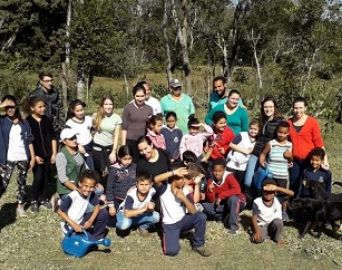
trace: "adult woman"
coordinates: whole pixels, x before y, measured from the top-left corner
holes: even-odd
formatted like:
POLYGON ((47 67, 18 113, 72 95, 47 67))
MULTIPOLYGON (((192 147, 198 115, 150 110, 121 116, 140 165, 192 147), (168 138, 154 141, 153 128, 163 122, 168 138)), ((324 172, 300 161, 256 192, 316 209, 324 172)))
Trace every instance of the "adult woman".
POLYGON ((95 132, 93 140, 93 150, 95 170, 103 175, 103 173, 108 169, 108 165, 115 163, 116 159, 116 153, 118 146, 118 141, 120 129, 120 126, 122 122, 120 116, 114 113, 114 98, 110 95, 106 95, 102 97, 99 109, 94 117, 94 124, 95 132))
MULTIPOLYGON (((324 143, 321 135, 320 128, 318 121, 313 117, 306 114, 307 104, 305 98, 301 97, 296 97, 293 102, 293 116, 288 120, 290 124, 290 132, 289 136, 293 146, 293 166, 290 170, 290 188, 296 192, 298 191, 300 177, 304 169, 309 166, 308 156, 312 149, 319 147, 324 149, 324 143)), ((328 168, 329 166, 327 156, 326 154, 325 156, 323 165, 328 168)))
POLYGON ((139 157, 139 153, 137 149, 137 141, 140 137, 145 135, 146 131, 146 124, 149 117, 153 115, 153 110, 150 106, 145 104, 146 92, 145 88, 141 84, 137 84, 137 85, 133 87, 133 94, 134 100, 125 106, 122 116, 123 123, 122 124, 122 144, 129 146, 132 152, 133 156, 133 162, 136 163, 139 157))
POLYGON ((259 156, 263 149, 266 144, 275 137, 275 131, 278 124, 284 119, 281 115, 279 111, 278 106, 275 99, 271 96, 266 96, 261 103, 260 117, 260 121, 263 127, 259 135, 256 140, 256 142, 249 160, 247 166, 244 179, 244 184, 247 190, 251 187, 252 182, 254 173, 257 165, 259 156))
POLYGON ((167 153, 164 150, 156 148, 152 142, 149 137, 144 136, 139 138, 137 142, 137 146, 140 153, 142 157, 138 160, 137 165, 137 175, 140 172, 146 172, 153 176, 153 177, 160 174, 164 173, 170 170, 171 167, 170 160, 167 153))
POLYGON ((224 104, 220 104, 216 106, 207 114, 205 118, 205 122, 209 125, 213 125, 213 116, 217 111, 221 111, 225 112, 227 120, 227 125, 231 128, 235 135, 239 134, 242 131, 248 131, 248 127, 249 121, 248 114, 247 110, 239 105, 239 101, 241 97, 241 95, 239 91, 235 89, 231 89, 228 95, 227 102, 224 104))

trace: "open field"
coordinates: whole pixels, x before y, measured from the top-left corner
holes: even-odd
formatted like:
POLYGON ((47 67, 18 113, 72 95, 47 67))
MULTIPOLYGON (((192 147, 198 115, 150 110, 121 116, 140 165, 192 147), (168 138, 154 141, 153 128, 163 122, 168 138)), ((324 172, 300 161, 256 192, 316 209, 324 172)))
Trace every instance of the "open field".
MULTIPOLYGON (((255 245, 250 243, 246 232, 234 236, 226 234, 222 225, 214 222, 208 222, 207 231, 207 245, 214 253, 210 258, 203 258, 192 252, 186 240, 182 240, 182 248, 180 254, 174 258, 165 257, 162 253, 160 242, 158 238, 143 238, 135 232, 123 239, 116 236, 114 229, 110 229, 109 236, 112 240, 112 246, 110 251, 104 252, 100 251, 91 253, 82 259, 75 259, 64 255, 60 248, 61 235, 58 216, 52 212, 42 211, 37 214, 28 213, 28 217, 16 219, 15 212, 15 192, 16 184, 13 177, 8 192, 0 199, 0 269, 93 269, 181 269, 293 269, 325 269, 340 269, 342 265, 342 255, 341 240, 336 240, 325 234, 318 240, 308 234, 302 241, 297 238, 297 229, 291 226, 286 226, 284 234, 285 246, 280 248, 270 242, 259 245, 255 245)), ((337 125, 332 134, 324 135, 329 155, 334 180, 342 181, 342 126, 337 125)), ((241 216, 243 225, 246 231, 249 224, 249 212, 245 211, 241 216)), ((336 187, 334 192, 342 192, 341 187, 336 187)), ((31 177, 29 177, 29 185, 31 182, 31 177)))

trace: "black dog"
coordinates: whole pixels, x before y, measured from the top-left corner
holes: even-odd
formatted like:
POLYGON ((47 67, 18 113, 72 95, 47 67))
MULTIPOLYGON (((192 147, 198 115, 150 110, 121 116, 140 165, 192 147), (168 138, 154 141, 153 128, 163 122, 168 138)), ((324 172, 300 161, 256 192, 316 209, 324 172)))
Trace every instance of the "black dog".
MULTIPOLYGON (((342 193, 337 194, 333 193, 332 194, 328 194, 325 189, 325 184, 317 181, 307 180, 303 182, 304 187, 310 191, 312 198, 319 200, 338 201, 342 201, 342 193)), ((342 186, 342 183, 338 182, 334 182, 333 185, 337 185, 342 186)))
POLYGON ((337 221, 340 221, 342 218, 342 201, 336 202, 338 201, 320 200, 308 198, 304 198, 302 199, 297 199, 293 200, 290 204, 290 209, 294 212, 300 213, 303 217, 305 221, 305 226, 299 237, 303 238, 308 231, 312 228, 316 229, 318 234, 317 235, 318 239, 321 235, 321 230, 324 223, 329 222, 333 228, 333 232, 336 233, 339 228, 337 221))

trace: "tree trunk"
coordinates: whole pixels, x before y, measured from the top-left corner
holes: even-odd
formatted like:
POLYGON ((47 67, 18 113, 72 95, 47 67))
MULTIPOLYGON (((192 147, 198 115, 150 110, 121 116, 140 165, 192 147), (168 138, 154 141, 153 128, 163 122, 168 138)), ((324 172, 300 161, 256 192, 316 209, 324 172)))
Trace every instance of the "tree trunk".
POLYGON ((64 61, 61 65, 60 79, 61 83, 62 93, 62 97, 64 110, 65 116, 67 112, 68 102, 68 93, 67 76, 67 71, 66 64, 64 61))
POLYGON ((263 87, 263 83, 262 79, 261 68, 257 52, 257 45, 260 38, 260 36, 255 37, 254 33, 254 29, 252 27, 251 33, 251 37, 250 37, 252 44, 253 50, 253 54, 256 65, 257 73, 257 75, 258 86, 261 90, 263 87))
POLYGON ((163 33, 164 43, 166 58, 166 69, 167 79, 169 83, 172 79, 172 72, 171 70, 172 66, 171 53, 170 48, 169 39, 167 31, 167 22, 168 18, 167 11, 167 6, 168 0, 164 0, 164 6, 163 25, 163 33))
POLYGON ((84 100, 85 96, 86 78, 86 77, 83 65, 81 63, 79 67, 78 66, 77 77, 77 98, 81 100, 84 100))
POLYGON ((305 94, 307 84, 309 81, 310 80, 313 66, 316 56, 317 52, 321 49, 320 48, 316 48, 313 53, 311 58, 311 62, 309 66, 308 62, 310 61, 305 61, 307 62, 306 65, 308 66, 308 70, 306 78, 303 85, 302 92, 302 96, 306 95, 305 94))

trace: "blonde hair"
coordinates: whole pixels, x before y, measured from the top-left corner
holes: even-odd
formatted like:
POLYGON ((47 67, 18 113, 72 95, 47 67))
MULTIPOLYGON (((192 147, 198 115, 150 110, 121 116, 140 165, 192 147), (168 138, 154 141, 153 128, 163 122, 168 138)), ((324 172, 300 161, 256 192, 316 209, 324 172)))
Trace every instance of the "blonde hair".
POLYGON ((101 131, 101 130, 100 126, 102 121, 105 116, 105 112, 103 108, 103 106, 106 100, 109 99, 111 101, 112 101, 114 107, 114 100, 112 96, 110 95, 104 95, 101 100, 100 105, 97 111, 94 122, 94 126, 96 131, 101 131))

